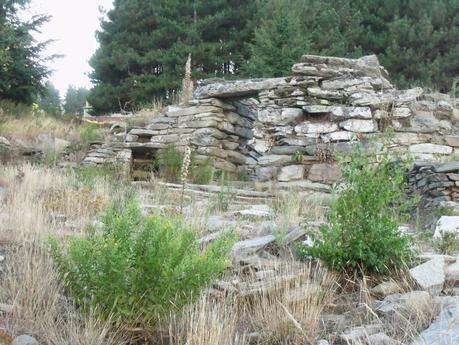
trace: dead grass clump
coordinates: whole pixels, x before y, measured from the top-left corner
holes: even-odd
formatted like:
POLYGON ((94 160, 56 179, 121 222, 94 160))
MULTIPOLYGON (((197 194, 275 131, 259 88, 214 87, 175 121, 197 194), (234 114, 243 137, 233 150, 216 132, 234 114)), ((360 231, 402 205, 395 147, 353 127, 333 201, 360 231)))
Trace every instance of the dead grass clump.
POLYGON ((244 306, 247 319, 253 330, 259 333, 263 343, 276 344, 305 344, 314 343, 320 336, 320 317, 323 311, 333 298, 335 289, 335 276, 320 267, 311 264, 306 266, 291 265, 286 269, 294 278, 293 280, 285 281, 267 292, 263 291, 253 299, 252 303, 244 306))
POLYGON ((109 334, 109 326, 95 319, 83 317, 69 301, 64 297, 62 287, 58 280, 51 261, 47 254, 47 250, 42 243, 34 241, 18 247, 8 256, 5 275, 0 292, 0 299, 13 305, 13 311, 5 317, 5 323, 8 334, 15 336, 22 334, 33 334, 41 343, 52 345, 70 344, 93 345, 110 345, 120 343, 115 341, 116 335, 109 334))
POLYGON ((61 213, 73 218, 81 215, 81 208, 75 206, 77 205, 83 205, 86 209, 84 213, 88 216, 95 216, 105 208, 108 203, 108 198, 104 195, 97 195, 87 186, 83 186, 72 190, 56 190, 46 191, 42 194, 43 202, 43 207, 46 212, 61 213))
POLYGON ((225 301, 217 302, 207 297, 202 297, 196 304, 190 307, 181 314, 172 316, 169 325, 169 339, 168 343, 171 345, 206 345, 210 344, 229 345, 249 345, 248 341, 245 336, 238 331, 238 311, 235 304, 230 301, 225 301))

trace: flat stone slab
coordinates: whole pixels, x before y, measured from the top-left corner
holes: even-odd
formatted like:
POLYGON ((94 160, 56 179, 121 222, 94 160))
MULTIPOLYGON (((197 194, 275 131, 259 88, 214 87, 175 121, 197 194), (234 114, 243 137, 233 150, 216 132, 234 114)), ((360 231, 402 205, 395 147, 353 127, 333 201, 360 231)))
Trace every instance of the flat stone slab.
POLYGON ((445 260, 440 257, 436 257, 420 265, 413 268, 409 271, 410 275, 417 283, 422 289, 430 293, 435 296, 440 294, 443 289, 443 286, 445 282, 445 274, 444 270, 445 264, 445 260))
POLYGON ((415 341, 410 345, 455 345, 459 344, 459 304, 457 303, 452 305, 445 307, 436 319, 430 326, 430 327, 423 331, 415 341))
POLYGON ((264 218, 271 217, 274 213, 274 211, 267 205, 261 204, 259 205, 252 205, 250 208, 242 210, 236 211, 235 210, 234 215, 238 216, 242 216, 260 218, 264 218))
POLYGON ((439 173, 443 173, 459 171, 459 162, 450 162, 452 163, 447 163, 435 165, 434 167, 434 171, 439 173))
POLYGON ((233 255, 246 256, 253 254, 267 246, 272 243, 276 240, 275 236, 271 235, 260 237, 248 240, 241 241, 236 243, 233 247, 232 251, 233 255))
POLYGON ((286 78, 268 78, 266 79, 252 79, 244 80, 224 81, 220 81, 201 86, 198 87, 194 92, 194 97, 198 99, 208 98, 212 97, 223 98, 256 95, 259 91, 273 88, 277 86, 286 84, 286 78))

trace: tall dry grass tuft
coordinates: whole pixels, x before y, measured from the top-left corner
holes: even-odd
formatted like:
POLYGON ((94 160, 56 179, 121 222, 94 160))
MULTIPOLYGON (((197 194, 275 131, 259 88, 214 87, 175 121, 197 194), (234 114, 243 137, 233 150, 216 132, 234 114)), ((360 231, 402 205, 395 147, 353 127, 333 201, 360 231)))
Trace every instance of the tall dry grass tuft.
POLYGON ((50 232, 63 233, 71 229, 80 230, 93 219, 95 215, 108 201, 111 194, 109 182, 98 179, 90 189, 81 184, 74 173, 66 173, 53 168, 48 168, 27 163, 16 166, 10 165, 0 167, 0 174, 3 178, 6 189, 5 202, 0 205, 0 218, 2 225, 2 231, 0 235, 0 240, 10 240, 19 242, 36 238, 42 238, 50 232))
POLYGON ((186 310, 181 315, 172 315, 169 325, 169 339, 168 343, 171 345, 206 345, 210 344, 229 345, 249 345, 246 337, 238 332, 238 328, 239 316, 236 304, 229 301, 216 302, 208 297, 202 297, 197 303, 186 310))
POLYGON ((55 273, 46 249, 41 242, 30 242, 23 246, 16 247, 8 256, 8 262, 6 268, 5 277, 2 282, 1 299, 13 305, 13 312, 6 315, 6 324, 8 332, 13 335, 32 334, 43 344, 57 345, 66 344, 97 345, 109 345, 119 343, 115 339, 115 335, 109 334, 109 326, 89 317, 83 317, 71 303, 64 297, 63 290, 55 273))
MULTIPOLYGON (((13 336, 23 333, 31 334, 38 338, 41 343, 54 345, 63 344, 104 345, 119 344, 113 335, 108 333, 109 326, 94 319, 83 317, 78 311, 65 297, 64 291, 55 273, 51 259, 48 255, 47 238, 49 234, 69 236, 77 234, 95 215, 94 205, 88 202, 87 197, 79 198, 80 186, 76 175, 59 170, 23 163, 16 166, 9 165, 0 167, 0 174, 5 191, 0 204, 0 250, 5 257, 0 274, 0 303, 14 306, 12 312, 7 314, 5 319, 7 332, 13 336), (49 205, 59 205, 58 209, 50 208, 49 205), (55 201, 53 194, 59 195, 55 201)), ((94 184, 91 197, 107 199, 110 193, 108 184, 102 180, 94 184)))
POLYGON ((244 306, 246 318, 251 326, 252 330, 259 333, 263 343, 276 344, 305 344, 314 343, 320 336, 320 317, 325 308, 333 299, 336 287, 336 276, 314 264, 304 265, 298 265, 298 263, 291 263, 286 268, 285 274, 293 278, 281 282, 274 287, 257 295, 250 304, 244 306))

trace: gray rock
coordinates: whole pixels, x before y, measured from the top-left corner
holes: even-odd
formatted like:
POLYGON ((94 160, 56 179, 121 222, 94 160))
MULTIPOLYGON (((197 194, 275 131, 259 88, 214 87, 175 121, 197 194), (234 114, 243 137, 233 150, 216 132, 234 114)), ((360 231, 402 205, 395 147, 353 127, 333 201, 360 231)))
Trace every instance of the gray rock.
POLYGON ((446 135, 448 136, 444 136, 445 142, 446 140, 447 145, 454 147, 459 147, 459 136, 455 135, 446 135))
POLYGON ((434 233, 434 238, 438 239, 442 237, 443 233, 450 232, 451 232, 455 233, 459 235, 459 216, 441 216, 439 220, 437 221, 434 233))
POLYGON ((372 115, 371 111, 369 107, 353 107, 339 106, 335 106, 331 108, 330 114, 334 117, 339 119, 356 118, 367 119, 371 119, 372 115))
POLYGON ((232 251, 233 255, 242 256, 248 256, 257 252, 261 250, 270 244, 275 242, 276 238, 272 235, 268 235, 266 236, 260 237, 253 239, 237 242, 233 247, 232 251))
POLYGON ((308 179, 314 182, 319 182, 331 184, 337 181, 341 177, 341 173, 337 165, 333 164, 323 163, 318 163, 320 164, 315 164, 311 167, 308 175, 308 179))
POLYGON ((308 106, 304 106, 303 109, 303 110, 310 114, 322 114, 329 113, 332 109, 332 107, 323 105, 312 105, 308 106))
POLYGON ((453 151, 452 147, 448 146, 434 144, 428 143, 424 143, 420 144, 411 145, 408 150, 412 153, 430 154, 434 154, 447 155, 451 154, 453 151))
POLYGON ((320 339, 322 340, 317 341, 316 345, 330 345, 328 341, 324 339, 320 339))
POLYGON ((282 167, 279 172, 277 179, 280 181, 285 182, 293 180, 299 180, 303 178, 304 174, 304 166, 302 165, 291 165, 283 167, 282 167))
POLYGON ((455 304, 445 307, 431 325, 419 335, 419 337, 410 345, 455 345, 459 344, 459 304, 455 302, 455 304))
POLYGON ((442 173, 456 172, 459 171, 459 162, 449 162, 451 163, 446 163, 435 165, 433 169, 435 172, 442 173))
POLYGON ((222 98, 256 95, 260 91, 274 88, 278 86, 287 84, 285 78, 270 78, 268 79, 251 79, 245 80, 223 81, 219 81, 200 86, 194 91, 194 97, 198 99, 213 97, 222 98))
POLYGON ((273 165, 273 166, 277 165, 281 165, 289 163, 293 161, 292 156, 288 155, 276 155, 272 154, 270 155, 266 155, 262 156, 258 159, 258 163, 262 166, 268 166, 273 165))
POLYGON ((32 336, 26 335, 21 335, 13 339, 12 344, 13 345, 39 345, 38 341, 34 338, 32 336))
POLYGON ((393 109, 393 111, 392 115, 396 118, 405 118, 411 116, 411 112, 410 108, 406 107, 399 107, 401 108, 397 108, 393 109))
POLYGON ((440 257, 436 257, 420 265, 413 268, 409 271, 410 275, 422 289, 434 295, 439 295, 443 289, 445 281, 445 271, 444 273, 445 262, 444 258, 440 257))
POLYGON ((277 174, 277 168, 275 167, 271 167, 267 166, 269 167, 257 167, 255 172, 256 178, 256 180, 261 181, 267 181, 271 180, 275 178, 277 174))
POLYGON ((235 210, 234 215, 247 217, 259 219, 260 218, 269 218, 273 216, 274 212, 268 205, 260 204, 258 205, 251 205, 251 207, 247 209, 236 211, 235 210))
POLYGON ((378 324, 371 325, 367 325, 355 327, 348 330, 340 335, 340 339, 344 341, 347 344, 355 345, 359 345, 367 339, 370 335, 380 333, 382 330, 382 325, 378 324))
POLYGON ((334 132, 338 130, 338 126, 336 123, 328 122, 320 122, 314 123, 306 121, 296 126, 295 127, 295 131, 298 135, 307 134, 318 134, 329 133, 334 132))
POLYGON ((391 294, 385 297, 383 301, 376 307, 376 311, 385 314, 391 314, 395 313, 402 314, 406 316, 415 314, 418 312, 424 311, 430 309, 432 304, 432 298, 428 292, 424 291, 412 291, 407 293, 401 294, 397 293, 391 294))
POLYGON ((376 122, 372 120, 350 119, 351 120, 347 120, 340 123, 340 128, 342 128, 349 131, 361 133, 365 133, 374 132, 378 130, 378 127, 376 122))

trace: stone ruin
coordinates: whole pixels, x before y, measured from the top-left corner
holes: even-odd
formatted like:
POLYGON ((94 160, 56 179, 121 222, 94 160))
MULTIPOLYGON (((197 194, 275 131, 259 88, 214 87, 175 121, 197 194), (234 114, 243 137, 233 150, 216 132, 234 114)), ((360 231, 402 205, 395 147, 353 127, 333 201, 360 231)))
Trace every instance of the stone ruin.
POLYGON ((301 62, 292 66, 292 76, 277 78, 238 80, 227 81, 220 79, 204 80, 199 84, 188 106, 170 106, 145 128, 133 128, 117 142, 107 143, 92 150, 82 163, 99 164, 121 157, 134 169, 140 169, 156 158, 159 151, 171 145, 180 149, 189 144, 195 150, 197 163, 211 159, 216 169, 236 174, 241 173, 260 183, 276 181, 278 187, 294 187, 327 192, 340 175, 333 158, 335 153, 348 149, 353 136, 365 142, 375 136, 380 136, 388 128, 393 128, 395 144, 411 153, 416 160, 429 162, 453 160, 459 147, 459 101, 445 94, 427 92, 419 87, 406 90, 398 90, 390 83, 388 73, 380 64, 375 55, 352 59, 304 55, 301 62))

